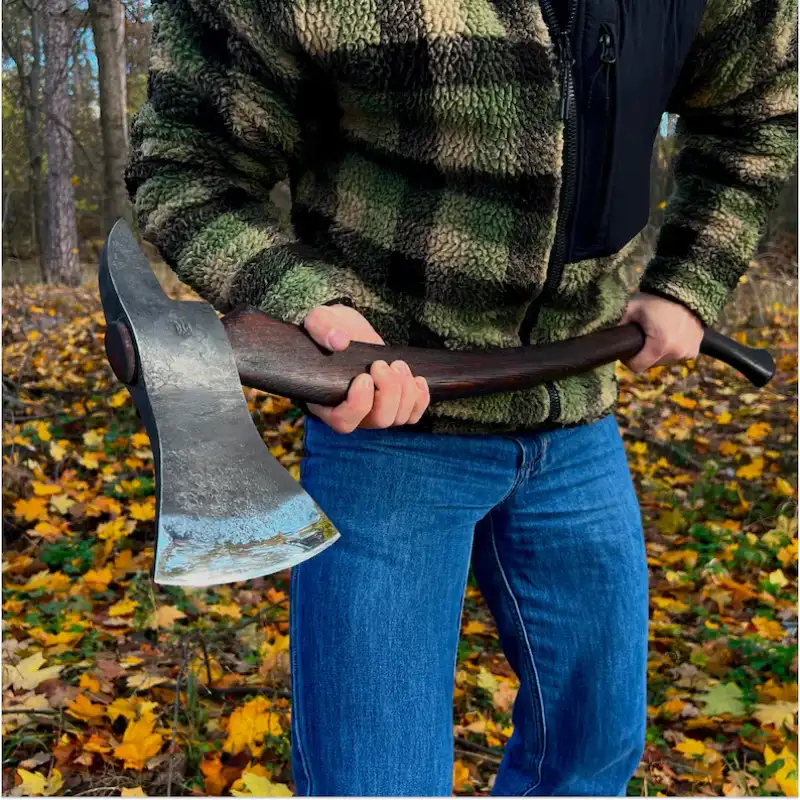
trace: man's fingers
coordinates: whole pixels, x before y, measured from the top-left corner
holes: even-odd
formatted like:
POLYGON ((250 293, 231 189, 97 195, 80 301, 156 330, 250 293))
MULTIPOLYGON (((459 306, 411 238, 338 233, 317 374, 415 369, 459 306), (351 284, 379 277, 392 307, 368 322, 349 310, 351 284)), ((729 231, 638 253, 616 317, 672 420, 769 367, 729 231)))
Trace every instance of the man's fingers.
POLYGON ((430 403, 430 391, 425 377, 416 377, 415 381, 418 391, 417 398, 411 413, 408 419, 408 424, 416 424, 420 419, 430 403))
POLYGON ((334 430, 340 433, 351 433, 363 422, 373 407, 375 396, 375 385, 372 377, 366 372, 356 377, 349 389, 347 399, 336 407, 328 407, 315 404, 308 404, 308 409, 334 430))
POLYGON ((393 424, 396 425, 406 425, 413 410, 419 393, 414 377, 410 369, 406 363, 402 361, 396 361, 391 364, 391 368, 400 376, 401 384, 401 396, 396 415, 393 424))
POLYGON ((304 321, 304 327, 315 341, 322 346, 332 351, 340 351, 346 349, 350 342, 350 338, 337 324, 337 315, 333 308, 326 307, 316 307, 308 314, 304 321))
POLYGON ((371 411, 362 423, 362 427, 369 428, 386 428, 393 424, 399 408, 402 392, 402 379, 396 372, 390 368, 386 361, 380 360, 373 363, 370 371, 375 384, 375 397, 371 411))
POLYGON ((651 337, 646 337, 644 348, 632 358, 625 363, 632 371, 637 373, 642 372, 656 364, 665 354, 665 349, 662 342, 651 337))

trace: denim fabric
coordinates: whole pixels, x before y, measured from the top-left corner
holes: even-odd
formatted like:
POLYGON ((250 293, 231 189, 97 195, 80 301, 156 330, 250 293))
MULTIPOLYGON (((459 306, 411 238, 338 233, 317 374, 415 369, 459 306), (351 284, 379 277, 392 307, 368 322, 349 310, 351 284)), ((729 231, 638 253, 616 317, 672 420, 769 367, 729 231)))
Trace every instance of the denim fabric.
POLYGON ((302 482, 343 535, 325 552, 291 570, 292 759, 298 796, 450 796, 452 791, 454 673, 464 592, 470 563, 496 622, 505 655, 521 681, 513 713, 514 732, 506 747, 493 790, 494 795, 621 795, 642 754, 646 714, 647 572, 640 515, 616 421, 610 416, 592 425, 524 436, 449 436, 392 430, 338 435, 312 417, 307 420, 302 482))

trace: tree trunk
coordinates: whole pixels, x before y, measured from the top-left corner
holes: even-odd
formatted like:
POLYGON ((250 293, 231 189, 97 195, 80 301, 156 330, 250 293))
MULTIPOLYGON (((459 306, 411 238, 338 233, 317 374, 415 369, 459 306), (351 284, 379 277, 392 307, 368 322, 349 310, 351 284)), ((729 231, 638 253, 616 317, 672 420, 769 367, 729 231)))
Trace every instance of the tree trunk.
POLYGON ((45 188, 42 167, 43 147, 41 129, 41 64, 42 60, 41 43, 41 9, 37 6, 31 10, 31 41, 32 61, 28 82, 28 99, 24 115, 29 162, 32 226, 32 232, 40 262, 43 268, 47 251, 47 229, 45 209, 45 188))
POLYGON ((118 217, 124 217, 130 224, 132 215, 124 178, 128 147, 126 72, 125 11, 121 0, 88 0, 97 59, 101 126, 104 156, 104 225, 106 234, 118 217))
POLYGON ((69 24, 70 0, 44 0, 44 36, 46 60, 44 102, 45 124, 45 143, 47 160, 48 230, 48 246, 44 264, 45 280, 50 283, 61 283, 74 286, 80 284, 75 206, 72 181, 73 167, 73 146, 70 127, 70 98, 68 81, 70 54, 70 29, 69 24))

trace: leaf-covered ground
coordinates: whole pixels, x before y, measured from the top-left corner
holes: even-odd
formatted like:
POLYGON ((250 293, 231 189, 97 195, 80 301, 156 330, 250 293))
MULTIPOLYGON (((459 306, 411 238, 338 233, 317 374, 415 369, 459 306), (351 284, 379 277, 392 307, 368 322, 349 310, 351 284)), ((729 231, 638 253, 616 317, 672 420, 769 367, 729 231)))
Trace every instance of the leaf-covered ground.
MULTIPOLYGON (((210 590, 159 589, 150 583, 154 513, 152 452, 126 391, 115 380, 103 357, 103 317, 93 289, 7 288, 3 300, 3 517, 3 789, 11 795, 277 795, 290 793, 287 574, 210 590)), ((781 306, 770 309, 768 327, 739 332, 740 340, 772 349, 780 373, 768 389, 758 392, 716 362, 655 370, 637 378, 621 370, 622 394, 619 412, 645 520, 652 589, 648 743, 643 763, 629 786, 630 795, 797 795, 797 702, 796 315, 781 306)), ((511 732, 510 711, 518 684, 500 652, 492 620, 472 583, 466 600, 455 695, 455 794, 488 794, 503 745, 511 732)), ((284 400, 248 390, 253 417, 273 453, 297 476, 301 450, 301 418, 284 400)))

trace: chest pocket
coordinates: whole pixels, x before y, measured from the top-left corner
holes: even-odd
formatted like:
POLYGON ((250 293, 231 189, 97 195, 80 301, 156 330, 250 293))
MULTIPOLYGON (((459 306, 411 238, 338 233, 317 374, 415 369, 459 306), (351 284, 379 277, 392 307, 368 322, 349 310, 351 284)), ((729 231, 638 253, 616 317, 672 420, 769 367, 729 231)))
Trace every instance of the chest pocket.
POLYGON ((670 95, 690 50, 707 0, 585 0, 584 22, 578 66, 582 132, 578 192, 571 261, 610 255, 618 251, 644 228, 649 218, 651 162, 654 142, 670 95))

